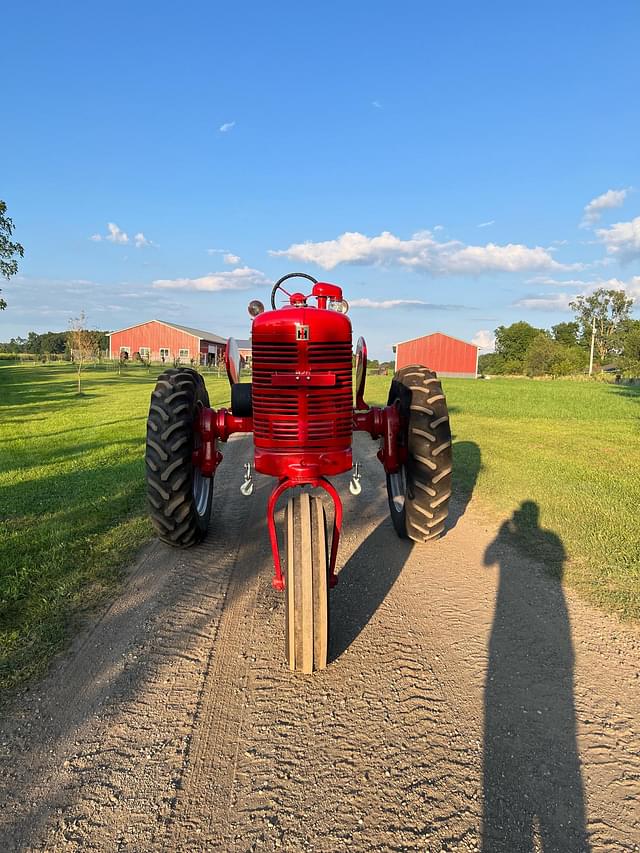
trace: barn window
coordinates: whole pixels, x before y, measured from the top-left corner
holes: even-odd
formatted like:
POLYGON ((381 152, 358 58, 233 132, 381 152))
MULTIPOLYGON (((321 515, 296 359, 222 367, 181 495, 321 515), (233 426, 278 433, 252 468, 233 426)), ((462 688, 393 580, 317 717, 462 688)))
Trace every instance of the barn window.
POLYGON ((181 359, 184 358, 189 359, 189 355, 190 351, 188 348, 181 348, 179 351, 179 356, 181 359))
POLYGON ((159 352, 161 361, 164 361, 169 358, 170 352, 169 348, 160 348, 159 352))
POLYGON ((130 355, 130 347, 128 346, 120 346, 119 350, 120 352, 120 356, 122 357, 124 352, 125 353, 128 358, 130 355))
POLYGON ((150 349, 147 347, 140 347, 139 350, 140 357, 145 360, 149 360, 150 356, 150 349))

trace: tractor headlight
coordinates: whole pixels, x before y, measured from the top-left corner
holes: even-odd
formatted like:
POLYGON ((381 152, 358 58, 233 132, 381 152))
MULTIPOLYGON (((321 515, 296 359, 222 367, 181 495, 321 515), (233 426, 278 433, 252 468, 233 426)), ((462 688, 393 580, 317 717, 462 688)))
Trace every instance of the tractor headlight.
POLYGON ((261 301, 257 300, 252 300, 248 306, 248 312, 251 317, 255 317, 259 315, 265 311, 264 305, 261 301))
POLYGON ((347 314, 349 309, 349 305, 346 300, 342 299, 343 300, 331 300, 330 303, 331 308, 339 313, 343 314, 347 314))

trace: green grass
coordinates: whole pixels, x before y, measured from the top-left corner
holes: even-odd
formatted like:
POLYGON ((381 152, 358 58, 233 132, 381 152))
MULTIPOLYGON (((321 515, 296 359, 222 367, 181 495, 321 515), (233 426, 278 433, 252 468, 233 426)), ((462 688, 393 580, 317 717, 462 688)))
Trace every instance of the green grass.
MULTIPOLYGON (((118 585, 122 566, 151 534, 144 507, 144 430, 149 398, 156 376, 142 368, 128 367, 121 376, 102 368, 87 370, 82 398, 75 395, 75 375, 70 365, 0 365, 0 684, 7 688, 43 671, 53 654, 64 645, 80 615, 118 585)), ((526 500, 539 506, 540 524, 560 536, 568 555, 564 578, 593 601, 628 618, 640 618, 640 542, 638 521, 640 502, 640 389, 566 381, 495 380, 486 381, 444 380, 455 438, 455 480, 458 493, 474 496, 474 504, 492 519, 509 516, 526 500)), ((373 403, 385 403, 390 377, 374 377, 368 379, 368 399, 373 403)), ((227 380, 206 377, 212 406, 228 403, 227 380)), ((538 542, 533 526, 524 544, 534 551, 538 542)))
MULTIPOLYGON (((127 368, 120 376, 103 368, 87 369, 83 383, 84 396, 76 396, 75 372, 68 364, 45 366, 0 366, 0 685, 8 687, 42 671, 54 653, 62 647, 70 633, 71 624, 118 583, 122 566, 151 534, 144 507, 144 430, 149 398, 156 376, 142 368, 127 368)), ((214 379, 211 397, 214 406, 228 402, 227 381, 214 379)))
MULTIPOLYGON (((540 510, 539 524, 560 536, 568 557, 563 577, 592 601, 627 618, 640 618, 640 388, 593 382, 495 379, 480 381, 444 379, 443 384, 449 406, 454 437, 454 477, 457 489, 464 493, 473 489, 474 501, 494 517, 511 515, 525 501, 533 501, 540 510)), ((370 401, 385 402, 389 378, 373 376, 368 382, 370 401)), ((537 535, 530 517, 531 529, 522 531, 524 547, 534 551, 544 538, 537 535)))

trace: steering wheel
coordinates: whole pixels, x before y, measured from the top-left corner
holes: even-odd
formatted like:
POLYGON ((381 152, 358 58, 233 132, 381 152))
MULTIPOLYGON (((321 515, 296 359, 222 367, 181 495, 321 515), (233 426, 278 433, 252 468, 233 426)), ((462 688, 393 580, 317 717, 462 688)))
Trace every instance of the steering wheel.
POLYGON ((304 278, 310 281, 314 284, 317 284, 317 280, 313 277, 305 273, 300 273, 294 272, 285 275, 278 280, 273 287, 271 295, 271 303, 272 309, 276 310, 277 306, 275 300, 277 292, 280 290, 290 298, 291 293, 282 286, 283 282, 291 278, 298 277, 304 278))

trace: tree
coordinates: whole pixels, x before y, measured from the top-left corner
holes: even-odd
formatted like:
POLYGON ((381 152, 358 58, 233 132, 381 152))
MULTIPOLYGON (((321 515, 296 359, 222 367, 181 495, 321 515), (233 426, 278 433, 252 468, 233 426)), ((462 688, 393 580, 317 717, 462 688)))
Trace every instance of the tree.
POLYGON ((587 372, 589 353, 584 347, 578 346, 562 346, 562 350, 558 354, 558 358, 554 363, 554 375, 561 376, 587 372))
POLYGON ((633 377, 640 377, 640 320, 630 320, 625 325, 625 332, 622 341, 623 348, 620 366, 624 373, 633 377))
POLYGON ((491 374, 498 375, 505 373, 505 361, 503 356, 494 352, 480 355, 478 361, 478 369, 481 375, 491 374))
POLYGON ((619 333, 628 319, 633 299, 627 296, 624 290, 599 288, 590 295, 581 295, 569 303, 569 307, 575 312, 577 321, 580 326, 582 339, 586 343, 590 341, 595 318, 595 349, 601 364, 606 362, 608 357, 620 351, 619 333))
POLYGON ((526 352, 523 365, 526 373, 530 376, 557 375, 556 366, 562 355, 564 349, 563 345, 552 339, 545 333, 541 333, 532 340, 526 352))
MULTIPOLYGON (((5 202, 0 199, 0 275, 8 281, 18 270, 17 256, 24 257, 24 250, 22 245, 11 240, 14 228, 12 219, 5 215, 7 207, 5 202)), ((0 297, 0 310, 4 310, 7 304, 5 300, 0 297)))
POLYGON ((79 316, 70 320, 70 329, 68 335, 68 342, 73 362, 77 371, 78 395, 82 395, 81 384, 82 371, 88 362, 95 359, 99 351, 100 333, 86 329, 86 315, 82 310, 79 316))
POLYGON ((545 331, 534 327, 523 321, 515 323, 508 327, 502 326, 495 330, 496 339, 495 348, 496 353, 504 358, 504 373, 517 373, 522 372, 525 358, 528 349, 533 340, 541 334, 546 335, 545 331))
POLYGON ((579 323, 575 321, 570 322, 562 322, 553 326, 551 330, 554 340, 565 346, 578 346, 578 335, 580 328, 579 323))

